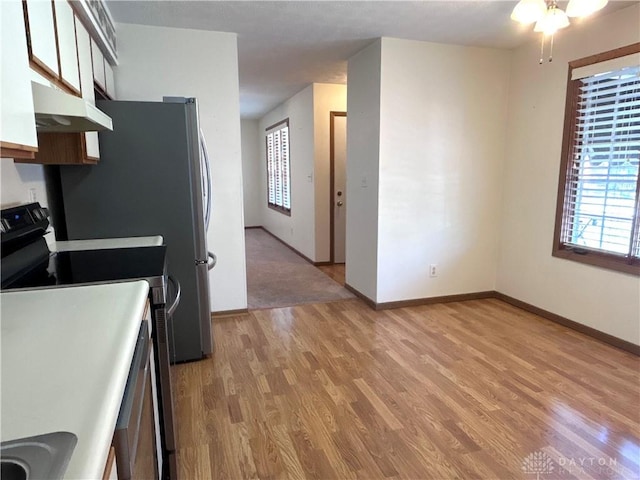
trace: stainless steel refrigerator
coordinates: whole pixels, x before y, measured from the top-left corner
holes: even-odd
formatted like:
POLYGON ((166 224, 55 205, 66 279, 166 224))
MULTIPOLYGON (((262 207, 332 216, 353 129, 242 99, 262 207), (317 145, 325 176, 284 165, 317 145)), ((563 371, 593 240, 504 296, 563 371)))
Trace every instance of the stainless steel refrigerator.
POLYGON ((169 273, 180 282, 181 299, 169 329, 170 354, 172 361, 179 362, 199 359, 212 352, 208 272, 215 264, 215 256, 207 251, 206 232, 211 205, 209 165, 205 146, 199 126, 197 101, 193 98, 165 97, 163 102, 100 101, 97 106, 113 119, 113 131, 100 133, 100 162, 94 166, 60 166, 58 198, 63 205, 63 215, 67 240, 133 236, 162 235, 166 243, 169 273))

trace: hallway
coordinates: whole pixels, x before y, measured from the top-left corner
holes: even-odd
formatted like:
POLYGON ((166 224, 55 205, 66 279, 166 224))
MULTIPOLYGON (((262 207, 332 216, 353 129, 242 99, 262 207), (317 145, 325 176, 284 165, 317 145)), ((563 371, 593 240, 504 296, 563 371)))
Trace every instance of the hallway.
POLYGON ((339 274, 325 273, 311 264, 264 230, 260 228, 245 229, 245 241, 246 249, 248 306, 250 310, 255 309, 284 307, 309 303, 322 303, 354 298, 352 294, 331 278, 339 278, 339 274))

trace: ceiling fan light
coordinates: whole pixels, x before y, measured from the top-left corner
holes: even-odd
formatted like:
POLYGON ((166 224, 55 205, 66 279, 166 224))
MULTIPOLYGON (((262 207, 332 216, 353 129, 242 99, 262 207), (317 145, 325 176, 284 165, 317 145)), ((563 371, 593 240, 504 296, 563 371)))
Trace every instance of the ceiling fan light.
POLYGON ((540 20, 544 16, 547 9, 546 4, 544 0, 520 0, 511 13, 511 19, 519 22, 523 24, 530 24, 540 20))
POLYGON ((608 0, 570 0, 566 12, 567 16, 572 17, 582 17, 587 16, 603 8, 608 2, 608 0))
POLYGON ((566 13, 562 10, 556 7, 553 7, 548 9, 544 17, 537 22, 534 28, 534 32, 541 32, 547 35, 552 35, 560 29, 565 28, 570 24, 566 13))

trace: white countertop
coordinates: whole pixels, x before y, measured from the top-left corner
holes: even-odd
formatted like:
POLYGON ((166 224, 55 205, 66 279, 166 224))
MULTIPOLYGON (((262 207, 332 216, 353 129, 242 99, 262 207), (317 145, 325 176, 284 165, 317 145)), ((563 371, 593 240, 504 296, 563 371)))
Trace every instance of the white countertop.
POLYGON ((107 458, 150 286, 144 281, 0 293, 1 333, 1 418, 0 439, 4 441, 57 431, 68 431, 77 435, 78 439, 64 479, 101 479, 107 458))
POLYGON ((159 235, 155 236, 133 237, 98 239, 84 240, 58 241, 52 239, 47 242, 51 252, 62 251, 94 250, 99 249, 131 248, 138 247, 159 246, 163 244, 163 237, 159 235))

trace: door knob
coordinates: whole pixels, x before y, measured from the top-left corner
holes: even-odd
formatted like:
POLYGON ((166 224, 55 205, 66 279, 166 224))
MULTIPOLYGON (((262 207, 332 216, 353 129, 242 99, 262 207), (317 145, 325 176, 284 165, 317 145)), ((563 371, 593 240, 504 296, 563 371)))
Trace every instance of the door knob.
POLYGON ((343 206, 343 202, 342 201, 338 201, 337 204, 338 207, 343 206))

